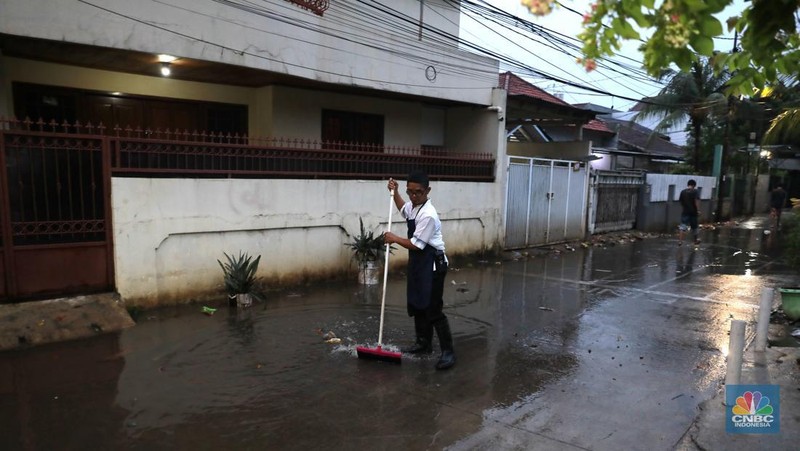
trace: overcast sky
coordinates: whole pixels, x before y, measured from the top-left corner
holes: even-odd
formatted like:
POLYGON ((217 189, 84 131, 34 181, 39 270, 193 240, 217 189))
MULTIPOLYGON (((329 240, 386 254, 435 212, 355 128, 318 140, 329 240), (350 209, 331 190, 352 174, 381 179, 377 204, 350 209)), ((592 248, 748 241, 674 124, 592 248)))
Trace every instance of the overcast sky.
MULTIPOLYGON (((621 49, 620 56, 613 57, 609 68, 600 67, 589 74, 575 61, 580 53, 563 42, 570 42, 579 47, 581 43, 576 38, 582 29, 582 16, 593 2, 588 0, 562 0, 564 7, 558 8, 548 16, 540 17, 532 15, 521 5, 519 0, 486 0, 486 2, 522 19, 550 30, 554 37, 563 41, 547 40, 530 32, 507 23, 497 24, 486 18, 475 20, 473 14, 466 11, 462 12, 461 27, 461 38, 476 44, 520 63, 523 67, 510 67, 501 61, 501 71, 511 70, 542 89, 559 96, 569 103, 592 103, 621 110, 628 110, 636 102, 625 97, 636 99, 657 94, 662 86, 655 81, 644 76, 641 66, 642 57, 637 48, 639 43, 629 43, 621 49), (589 87, 605 92, 601 94, 579 87, 566 85, 547 78, 566 80, 581 86, 589 87), (525 74, 525 66, 546 75, 525 74)), ((743 8, 744 0, 735 0, 733 5, 718 16, 724 27, 725 20, 743 8)), ((715 41, 718 50, 730 51, 733 45, 733 33, 715 41)), ((473 0, 480 4, 482 0, 473 0)))

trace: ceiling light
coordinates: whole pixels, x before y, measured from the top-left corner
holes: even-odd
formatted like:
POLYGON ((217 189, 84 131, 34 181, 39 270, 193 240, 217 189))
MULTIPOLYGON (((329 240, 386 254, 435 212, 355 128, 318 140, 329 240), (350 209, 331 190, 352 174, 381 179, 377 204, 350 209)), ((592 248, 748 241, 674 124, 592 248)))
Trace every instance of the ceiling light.
POLYGON ((170 64, 166 62, 162 62, 164 63, 161 63, 161 68, 160 70, 162 75, 166 77, 170 76, 171 72, 170 64))
POLYGON ((171 55, 165 54, 159 54, 158 57, 158 61, 162 63, 169 63, 173 62, 178 58, 176 57, 171 55))

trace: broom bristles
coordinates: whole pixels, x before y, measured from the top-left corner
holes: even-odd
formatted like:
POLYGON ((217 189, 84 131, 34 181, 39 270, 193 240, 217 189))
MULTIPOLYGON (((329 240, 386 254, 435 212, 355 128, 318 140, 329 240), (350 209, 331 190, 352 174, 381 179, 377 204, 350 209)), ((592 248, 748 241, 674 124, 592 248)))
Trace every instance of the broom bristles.
POLYGON ((401 362, 401 352, 385 351, 380 346, 375 348, 363 347, 357 347, 357 353, 359 358, 364 359, 381 361, 400 364, 401 362))

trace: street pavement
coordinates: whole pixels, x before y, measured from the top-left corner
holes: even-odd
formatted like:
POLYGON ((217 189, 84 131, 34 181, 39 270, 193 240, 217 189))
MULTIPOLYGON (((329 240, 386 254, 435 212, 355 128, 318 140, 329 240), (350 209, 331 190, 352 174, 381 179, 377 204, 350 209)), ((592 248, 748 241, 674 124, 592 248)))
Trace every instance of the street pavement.
MULTIPOLYGON (((0 449, 335 449, 572 450, 796 450, 800 441, 800 354, 791 337, 761 353, 752 347, 761 288, 800 286, 798 271, 781 263, 781 234, 763 234, 766 216, 705 228, 700 246, 679 245, 675 237, 625 233, 596 236, 590 240, 507 253, 500 258, 453 258, 444 298, 454 335, 458 363, 451 371, 434 371, 436 356, 403 358, 403 365, 358 360, 355 345, 375 345, 381 287, 356 287, 353 283, 310 285, 265 293, 266 301, 246 310, 219 305, 215 315, 204 314, 198 304, 141 312, 134 328, 120 316, 120 305, 113 296, 98 297, 48 315, 52 302, 0 306, 0 322, 8 343, 0 358, 0 449), (741 382, 780 385, 780 433, 775 435, 730 434, 725 431, 724 381, 729 328, 733 319, 746 321, 746 343, 741 382)), ((405 281, 400 273, 389 280, 384 343, 389 350, 413 340, 412 325, 404 310, 405 281)), ((771 338, 799 325, 771 325, 771 338)))

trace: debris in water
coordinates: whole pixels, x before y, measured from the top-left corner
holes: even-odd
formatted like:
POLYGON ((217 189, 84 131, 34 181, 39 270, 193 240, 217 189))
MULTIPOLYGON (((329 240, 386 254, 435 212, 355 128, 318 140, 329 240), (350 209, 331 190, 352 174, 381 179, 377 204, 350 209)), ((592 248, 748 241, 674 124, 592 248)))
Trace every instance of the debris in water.
POLYGON ((209 316, 213 315, 216 311, 217 309, 205 306, 203 306, 200 312, 209 316))
POLYGON ((541 307, 537 307, 541 310, 548 311, 554 311, 554 309, 549 307, 539 306, 541 307))

